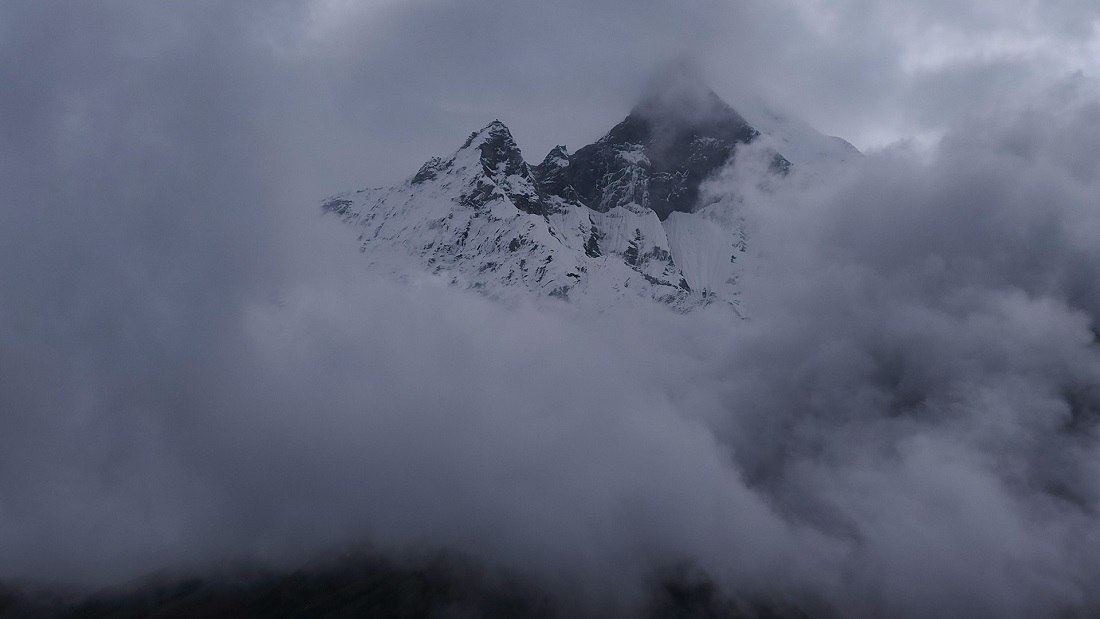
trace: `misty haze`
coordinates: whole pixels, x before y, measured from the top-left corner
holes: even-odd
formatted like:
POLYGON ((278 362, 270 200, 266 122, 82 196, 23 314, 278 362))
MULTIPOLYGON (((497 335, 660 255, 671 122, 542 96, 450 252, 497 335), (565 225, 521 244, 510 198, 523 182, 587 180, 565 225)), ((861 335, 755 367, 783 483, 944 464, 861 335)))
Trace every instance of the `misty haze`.
POLYGON ((1100 6, 1092 0, 877 0, 333 0, 204 2, 7 0, 0 12, 0 618, 275 617, 577 617, 873 619, 1100 618, 1100 45, 1100 6))

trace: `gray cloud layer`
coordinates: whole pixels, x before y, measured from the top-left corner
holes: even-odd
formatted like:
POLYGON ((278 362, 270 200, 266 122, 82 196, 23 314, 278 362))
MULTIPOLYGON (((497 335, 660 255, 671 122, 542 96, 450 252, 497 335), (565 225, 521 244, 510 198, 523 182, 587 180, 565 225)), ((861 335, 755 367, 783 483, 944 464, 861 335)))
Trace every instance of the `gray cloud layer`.
POLYGON ((849 616, 1039 616, 1098 608, 1098 386, 1100 114, 1085 78, 1035 99, 1043 58, 952 65, 922 81, 899 72, 894 16, 903 13, 916 30, 951 21, 970 33, 1034 31, 1071 42, 1094 38, 1092 4, 1054 3, 1027 22, 1012 3, 841 3, 822 13, 789 13, 751 3, 393 3, 335 13, 292 3, 111 4, 16 2, 0 11, 0 141, 0 577, 114 583, 158 568, 250 558, 293 562, 329 545, 365 538, 392 549, 451 546, 596 593, 612 585, 627 593, 647 571, 671 561, 692 560, 731 590, 819 601, 849 616), (398 178, 490 117, 512 115, 533 144, 589 139, 623 114, 654 63, 695 51, 713 74, 731 49, 747 60, 724 74, 759 78, 807 59, 821 39, 834 51, 770 87, 840 120, 896 114, 930 128, 960 120, 934 153, 884 150, 824 185, 806 189, 795 177, 765 195, 719 180, 712 190, 744 209, 761 255, 745 285, 755 318, 734 326, 720 313, 588 317, 523 308, 507 310, 445 288, 394 286, 362 273, 343 234, 302 206, 335 189, 398 178), (1016 93, 1015 103, 958 113, 941 98, 894 106, 927 83, 950 84, 952 75, 996 75, 1000 65, 1035 82, 962 81, 939 92, 983 104, 1016 93), (834 95, 838 77, 857 80, 834 95))

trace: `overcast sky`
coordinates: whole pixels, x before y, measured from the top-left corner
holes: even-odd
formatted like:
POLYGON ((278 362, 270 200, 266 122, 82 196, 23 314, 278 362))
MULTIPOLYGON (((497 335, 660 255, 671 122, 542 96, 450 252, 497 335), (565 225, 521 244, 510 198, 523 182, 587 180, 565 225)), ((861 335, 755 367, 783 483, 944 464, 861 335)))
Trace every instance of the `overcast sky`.
POLYGON ((663 63, 681 57, 693 57, 721 95, 756 92, 778 106, 788 108, 828 133, 840 135, 864 149, 907 137, 939 134, 952 123, 1068 78, 1079 71, 1094 79, 1100 48, 1100 6, 1086 0, 929 1, 875 0, 824 2, 813 0, 562 1, 558 2, 498 1, 442 2, 430 0, 361 3, 334 1, 318 3, 293 47, 301 58, 326 57, 335 84, 352 101, 362 102, 355 118, 379 140, 407 142, 408 125, 428 124, 433 132, 460 133, 500 115, 536 161, 557 141, 575 148, 594 139, 626 113, 648 75, 663 63))
POLYGON ((49 1, 5 3, 2 32, 6 125, 29 135, 44 114, 65 115, 70 130, 102 120, 96 114, 143 108, 146 116, 180 105, 195 117, 191 131, 212 130, 232 112, 247 114, 275 157, 301 157, 293 166, 316 193, 364 184, 390 184, 412 173, 427 157, 452 151, 467 134, 498 117, 511 127, 529 160, 539 160, 557 142, 576 148, 595 139, 626 114, 649 76, 665 63, 691 57, 721 95, 753 92, 865 150, 909 137, 934 138, 952 124, 1082 75, 1094 81, 1100 49, 1100 5, 1088 0, 967 0, 959 1, 847 0, 828 2, 813 0, 558 0, 401 0, 202 3, 143 2, 80 3, 49 1))
POLYGON ((218 564, 241 558, 295 562, 320 548, 365 538, 393 548, 449 546, 596 590, 629 588, 664 561, 692 560, 733 589, 824 600, 847 616, 1027 617, 1100 607, 1100 485, 1097 325, 1100 321, 1100 107, 1097 103, 1100 7, 1094 0, 648 0, 104 1, 7 0, 0 13, 0 576, 108 585, 168 566, 218 564), (782 185, 771 194, 726 174, 706 189, 721 198, 735 193, 763 256, 744 288, 755 318, 732 326, 726 314, 643 311, 627 316, 587 316, 499 306, 449 288, 399 286, 362 271, 354 242, 314 207, 334 191, 396 183, 497 117, 509 125, 530 161, 560 142, 575 148, 598 137, 626 114, 653 72, 686 58, 698 64, 720 95, 754 92, 866 150, 870 155, 820 186, 782 185))

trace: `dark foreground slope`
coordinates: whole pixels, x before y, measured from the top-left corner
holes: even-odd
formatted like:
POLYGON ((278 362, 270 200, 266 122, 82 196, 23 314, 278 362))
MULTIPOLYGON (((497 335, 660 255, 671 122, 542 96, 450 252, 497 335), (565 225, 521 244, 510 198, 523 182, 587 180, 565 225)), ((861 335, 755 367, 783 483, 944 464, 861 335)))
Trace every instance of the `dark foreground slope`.
POLYGON ((280 574, 262 573, 218 579, 191 578, 143 585, 126 590, 105 591, 85 598, 68 598, 46 594, 31 594, 0 585, 0 619, 134 619, 150 617, 169 619, 228 617, 249 619, 272 618, 337 618, 418 619, 606 617, 741 619, 808 619, 812 616, 786 606, 739 601, 720 595, 712 585, 684 570, 675 570, 653 580, 644 601, 632 608, 594 607, 505 575, 491 573, 450 557, 401 564, 378 558, 355 558, 280 574))

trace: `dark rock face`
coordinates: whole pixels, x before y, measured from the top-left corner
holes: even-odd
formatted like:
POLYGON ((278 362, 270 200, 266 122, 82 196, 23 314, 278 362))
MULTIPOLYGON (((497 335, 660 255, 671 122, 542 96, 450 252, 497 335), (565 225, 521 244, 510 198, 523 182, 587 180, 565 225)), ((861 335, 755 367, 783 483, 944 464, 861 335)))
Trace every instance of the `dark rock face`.
POLYGON ((547 214, 547 209, 542 196, 536 191, 509 191, 514 185, 507 179, 514 177, 520 179, 527 186, 533 188, 536 184, 534 175, 530 167, 525 161, 519 148, 507 127, 498 120, 486 127, 481 133, 485 134, 485 138, 477 147, 480 152, 480 161, 485 175, 495 181, 498 186, 505 190, 508 197, 519 210, 529 213, 541 215, 547 214))
MULTIPOLYGON (((629 203, 653 210, 662 220, 675 211, 689 212, 697 203, 701 181, 729 162, 737 146, 751 142, 760 134, 714 93, 708 90, 701 94, 658 93, 644 100, 628 116, 601 139, 569 156, 563 147, 556 147, 534 171, 540 188, 547 193, 578 201, 600 213, 629 203)), ((783 173, 790 167, 790 163, 777 153, 774 168, 783 173)))
POLYGON ((541 163, 533 169, 535 175, 538 180, 538 188, 546 194, 563 196, 570 188, 570 181, 568 176, 570 164, 569 156, 565 146, 559 145, 550 151, 541 163))
MULTIPOLYGON (((662 221, 675 211, 690 212, 698 203, 700 183, 731 161, 737 146, 750 143, 760 135, 743 117, 707 88, 682 92, 655 92, 645 99, 602 138, 570 155, 564 146, 555 146, 538 166, 527 165, 508 128, 498 120, 470 136, 462 148, 478 148, 483 173, 496 184, 521 211, 541 215, 551 214, 563 202, 583 205, 602 213, 619 206, 653 210, 662 221)), ((410 181, 416 185, 436 178, 452 166, 454 162, 435 158, 427 162, 410 181)), ((496 197, 488 187, 484 192, 473 191, 463 201, 479 208, 496 197)), ((785 173, 791 164, 779 154, 774 155, 773 171, 785 173)))
POLYGON ((511 175, 529 175, 529 169, 523 157, 508 128, 498 120, 492 123, 486 127, 487 138, 477 146, 481 153, 481 161, 486 173, 492 176, 499 174, 506 176, 511 175))
POLYGON ((433 157, 423 165, 411 181, 414 184, 420 184, 435 179, 442 170, 446 169, 448 163, 437 157, 433 157))

